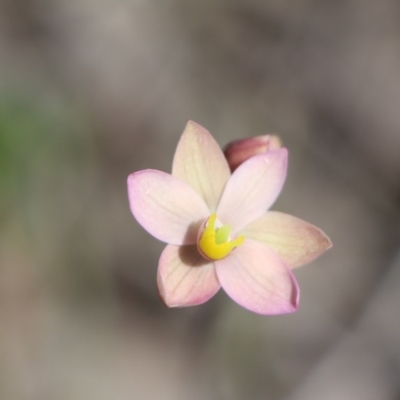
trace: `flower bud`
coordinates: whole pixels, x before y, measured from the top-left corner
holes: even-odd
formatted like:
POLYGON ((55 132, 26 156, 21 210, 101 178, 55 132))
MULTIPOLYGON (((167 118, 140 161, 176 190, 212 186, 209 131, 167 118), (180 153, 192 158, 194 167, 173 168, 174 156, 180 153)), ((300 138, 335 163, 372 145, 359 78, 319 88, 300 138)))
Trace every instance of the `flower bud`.
POLYGON ((281 142, 278 136, 274 135, 264 135, 242 139, 230 143, 224 148, 224 153, 227 160, 230 168, 232 172, 241 164, 245 161, 253 156, 264 153, 270 150, 275 150, 281 148, 281 142))

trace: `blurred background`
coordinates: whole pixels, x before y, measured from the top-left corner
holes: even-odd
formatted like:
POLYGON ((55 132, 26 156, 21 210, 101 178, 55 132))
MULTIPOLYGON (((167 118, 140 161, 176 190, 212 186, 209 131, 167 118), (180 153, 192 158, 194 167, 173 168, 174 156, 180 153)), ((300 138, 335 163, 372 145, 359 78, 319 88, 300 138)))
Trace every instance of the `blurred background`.
POLYGON ((309 400, 400 400, 400 253, 399 249, 400 195, 400 8, 398 0, 301 0, 294 2, 278 0, 163 0, 1 0, 0 11, 0 399, 8 400, 144 399, 309 400), (264 318, 242 309, 221 293, 205 305, 187 309, 167 309, 158 298, 156 287, 157 260, 164 245, 148 235, 130 215, 126 192, 126 177, 135 170, 153 168, 170 171, 174 149, 186 123, 191 118, 211 131, 221 146, 237 138, 277 132, 290 152, 288 180, 274 209, 298 216, 322 228, 331 238, 335 247, 310 265, 295 271, 302 291, 301 308, 296 314, 264 318))

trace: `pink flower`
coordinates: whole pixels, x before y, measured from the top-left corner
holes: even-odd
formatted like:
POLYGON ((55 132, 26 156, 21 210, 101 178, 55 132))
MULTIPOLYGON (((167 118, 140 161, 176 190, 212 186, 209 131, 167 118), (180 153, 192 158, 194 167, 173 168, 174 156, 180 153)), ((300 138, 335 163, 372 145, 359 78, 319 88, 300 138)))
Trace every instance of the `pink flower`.
POLYGON ((228 144, 225 148, 224 153, 229 165, 232 172, 241 164, 248 159, 253 156, 264 153, 267 151, 280 149, 282 147, 281 142, 278 136, 270 134, 267 135, 259 136, 242 139, 234 141, 228 144))
POLYGON ((189 121, 178 144, 173 162, 172 175, 156 170, 145 170, 133 173, 128 178, 128 194, 131 211, 139 223, 151 234, 158 239, 168 243, 159 260, 157 281, 160 294, 166 304, 171 307, 199 305, 207 301, 222 287, 229 296, 240 305, 259 314, 279 314, 293 312, 298 308, 299 289, 291 270, 312 260, 332 245, 329 238, 318 228, 290 215, 268 210, 279 194, 285 180, 287 164, 287 150, 283 148, 266 152, 248 159, 231 175, 228 164, 221 150, 209 132, 195 122, 189 121))

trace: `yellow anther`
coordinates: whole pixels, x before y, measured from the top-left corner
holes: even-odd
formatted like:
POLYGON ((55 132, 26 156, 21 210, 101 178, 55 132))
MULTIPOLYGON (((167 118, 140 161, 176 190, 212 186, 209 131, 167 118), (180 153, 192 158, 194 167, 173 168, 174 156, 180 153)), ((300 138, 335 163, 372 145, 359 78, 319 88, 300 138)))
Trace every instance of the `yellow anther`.
POLYGON ((232 250, 243 243, 244 239, 244 236, 240 236, 233 240, 229 238, 230 227, 226 225, 219 228, 215 228, 217 217, 216 212, 208 218, 204 231, 200 233, 198 241, 198 250, 207 258, 213 260, 219 260, 224 258, 229 255, 232 250))

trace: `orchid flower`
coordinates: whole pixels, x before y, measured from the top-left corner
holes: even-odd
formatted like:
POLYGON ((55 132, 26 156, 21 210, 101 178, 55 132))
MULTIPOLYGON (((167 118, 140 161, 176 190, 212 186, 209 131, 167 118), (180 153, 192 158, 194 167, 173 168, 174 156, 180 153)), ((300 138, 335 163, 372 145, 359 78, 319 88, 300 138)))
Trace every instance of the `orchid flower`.
POLYGON ((159 259, 157 282, 160 295, 167 306, 178 307, 198 305, 207 301, 216 294, 221 287, 238 304, 256 313, 267 315, 289 313, 298 309, 299 287, 291 270, 312 260, 331 246, 329 238, 318 228, 293 216, 269 210, 281 191, 286 175, 288 151, 284 148, 273 150, 252 157, 243 163, 231 174, 227 161, 221 149, 208 131, 197 123, 189 121, 178 144, 173 161, 172 174, 150 169, 132 173, 128 178, 128 194, 131 211, 136 219, 151 235, 167 244, 159 259))

